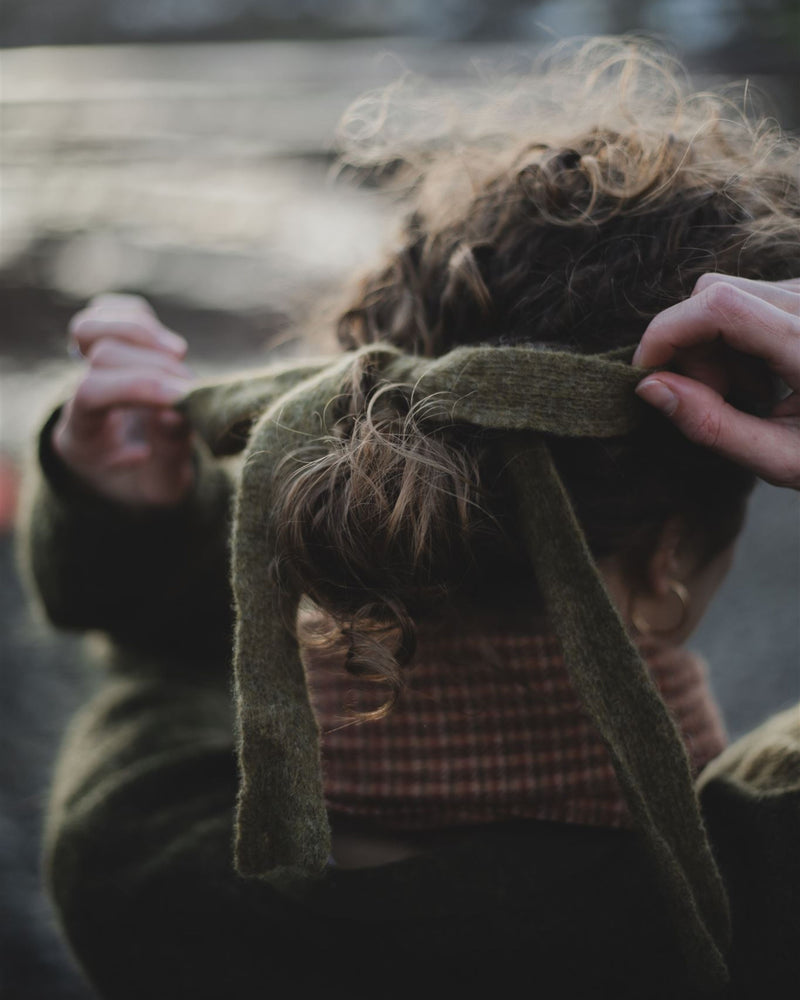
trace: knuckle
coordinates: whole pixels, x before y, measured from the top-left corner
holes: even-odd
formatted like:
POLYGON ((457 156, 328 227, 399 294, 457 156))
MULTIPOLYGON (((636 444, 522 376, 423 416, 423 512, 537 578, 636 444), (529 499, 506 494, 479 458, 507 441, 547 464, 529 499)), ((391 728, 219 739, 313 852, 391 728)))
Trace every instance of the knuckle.
POLYGON ((776 486, 788 487, 797 489, 800 485, 800 459, 793 453, 784 453, 773 459, 770 470, 769 481, 776 486))
POLYGON ((709 288, 712 284, 720 282, 725 276, 715 272, 704 272, 696 281, 692 291, 692 295, 697 295, 709 288))
POLYGON ((126 293, 102 293, 93 297, 90 302, 88 307, 100 307, 104 308, 113 307, 118 307, 128 309, 144 310, 150 312, 151 308, 147 300, 143 297, 139 295, 126 293))
POLYGON ((100 338, 91 345, 86 352, 86 356, 92 366, 104 366, 113 360, 114 348, 110 341, 105 338, 100 338))
POLYGON ((714 320, 722 325, 740 322, 750 315, 749 298, 746 293, 736 286, 722 281, 717 281, 710 284, 703 294, 704 307, 714 320))
POLYGON ((78 383, 72 399, 73 407, 79 409, 83 409, 91 405, 94 397, 94 381, 90 374, 86 374, 78 383))
POLYGON ((83 309, 74 314, 68 322, 67 331, 71 336, 75 336, 80 332, 86 321, 90 317, 90 313, 89 309, 83 309))
MULTIPOLYGON (((670 333, 673 328, 674 320, 668 309, 658 313, 650 319, 646 329, 641 339, 640 345, 650 350, 653 345, 662 343, 670 338, 670 333)), ((678 306, 673 307, 674 310, 680 307, 678 306)))
POLYGON ((163 395, 163 388, 161 379, 154 375, 141 375, 133 382, 132 387, 136 394, 145 400, 157 400, 163 395))
POLYGON ((711 408, 704 408, 690 423, 687 429, 688 436, 696 443, 704 447, 713 449, 719 445, 722 432, 722 420, 719 412, 711 408))

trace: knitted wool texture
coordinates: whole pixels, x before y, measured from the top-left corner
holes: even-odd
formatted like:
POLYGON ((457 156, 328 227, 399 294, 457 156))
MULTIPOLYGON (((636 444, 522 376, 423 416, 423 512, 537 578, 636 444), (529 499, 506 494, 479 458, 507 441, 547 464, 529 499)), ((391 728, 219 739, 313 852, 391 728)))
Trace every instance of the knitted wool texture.
POLYGON ((576 691, 607 746, 631 814, 649 848, 700 996, 718 993, 728 978, 724 957, 730 934, 727 898, 704 831, 685 746, 603 584, 542 435, 602 438, 630 434, 643 414, 633 391, 644 373, 629 366, 631 351, 588 356, 523 347, 461 347, 435 360, 408 356, 388 346, 370 346, 342 357, 198 388, 183 403, 192 424, 216 454, 230 454, 246 448, 234 515, 232 570, 237 616, 234 663, 240 773, 235 858, 241 875, 258 876, 277 869, 306 874, 322 872, 330 854, 330 834, 323 796, 318 727, 311 708, 296 637, 286 624, 285 597, 273 585, 269 568, 277 554, 270 516, 275 488, 274 468, 290 452, 330 433, 325 417, 330 403, 344 392, 354 365, 367 359, 388 383, 414 386, 414 398, 438 397, 443 420, 508 432, 504 446, 523 541, 576 691))
MULTIPOLYGON (((631 820, 607 750, 574 692, 558 641, 542 620, 493 609, 483 613, 472 606, 467 614, 417 623, 416 650, 407 667, 408 680, 390 711, 377 720, 358 721, 385 704, 385 686, 354 676, 346 665, 343 649, 301 644, 312 703, 320 728, 325 798, 330 816, 363 819, 376 829, 394 833, 509 821, 521 818, 603 827, 631 827, 631 820)), ((682 735, 695 776, 725 749, 723 725, 706 683, 704 662, 688 650, 645 639, 636 642, 652 677, 682 735)))

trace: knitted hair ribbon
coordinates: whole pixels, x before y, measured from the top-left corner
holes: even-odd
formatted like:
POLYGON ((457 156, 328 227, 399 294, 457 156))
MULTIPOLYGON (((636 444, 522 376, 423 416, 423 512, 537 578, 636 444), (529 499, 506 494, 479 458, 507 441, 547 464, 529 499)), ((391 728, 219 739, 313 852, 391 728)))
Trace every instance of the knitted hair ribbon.
POLYGON ((387 346, 370 346, 335 360, 201 387, 183 403, 193 425, 216 453, 231 453, 244 444, 244 428, 255 419, 247 444, 235 508, 232 571, 237 614, 234 663, 240 770, 235 856, 239 874, 257 877, 282 868, 305 874, 323 871, 329 857, 330 832, 324 803, 318 733, 292 624, 300 595, 291 595, 291 610, 274 586, 270 568, 277 554, 271 520, 277 463, 294 450, 327 435, 328 405, 352 384, 353 367, 367 361, 386 383, 413 385, 415 398, 438 396, 443 419, 511 432, 504 443, 522 536, 576 691, 607 746, 626 801, 652 856, 698 996, 715 995, 728 979, 724 958, 730 936, 727 898, 706 837, 684 743, 609 597, 541 434, 609 438, 632 432, 642 414, 633 390, 643 374, 629 365, 631 351, 585 356, 526 347, 461 347, 435 360, 412 357, 387 346))

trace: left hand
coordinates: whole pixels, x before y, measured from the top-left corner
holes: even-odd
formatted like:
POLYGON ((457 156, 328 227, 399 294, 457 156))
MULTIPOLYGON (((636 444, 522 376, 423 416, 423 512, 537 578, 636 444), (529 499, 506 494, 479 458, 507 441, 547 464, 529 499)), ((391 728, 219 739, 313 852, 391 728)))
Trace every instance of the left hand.
POLYGON ((124 295, 106 295, 95 298, 70 324, 70 340, 87 360, 85 373, 73 397, 64 406, 53 432, 53 448, 64 463, 85 485, 103 497, 132 507, 176 505, 188 495, 194 480, 191 433, 186 420, 171 407, 191 387, 191 374, 183 363, 187 341, 163 327, 145 299, 124 295))

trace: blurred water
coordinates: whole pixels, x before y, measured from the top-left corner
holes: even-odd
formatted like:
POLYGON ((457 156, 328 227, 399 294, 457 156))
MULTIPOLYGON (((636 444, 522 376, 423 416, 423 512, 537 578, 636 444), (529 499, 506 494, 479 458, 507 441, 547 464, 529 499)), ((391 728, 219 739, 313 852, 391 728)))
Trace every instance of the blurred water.
POLYGON ((329 173, 337 121, 352 99, 396 80, 405 69, 448 80, 455 89, 476 81, 475 65, 514 76, 539 49, 522 45, 452 44, 426 40, 383 40, 18 49, 2 53, 0 184, 0 306, 10 310, 0 326, 0 354, 29 353, 30 338, 41 337, 43 355, 52 348, 39 328, 6 304, 5 291, 21 287, 74 304, 111 287, 134 289, 161 300, 241 315, 264 310, 290 317, 328 290, 337 289, 364 264, 372 261, 391 231, 392 207, 384 197, 334 180, 329 173))
POLYGON ((119 284, 205 306, 245 310, 269 304, 278 310, 292 305, 312 283, 340 280, 374 254, 383 232, 384 205, 371 195, 326 182, 327 161, 338 117, 363 86, 387 82, 398 74, 397 64, 383 65, 373 46, 260 45, 97 49, 45 49, 10 52, 4 58, 2 207, 4 220, 0 267, 12 270, 45 237, 38 284, 79 299, 119 284))

